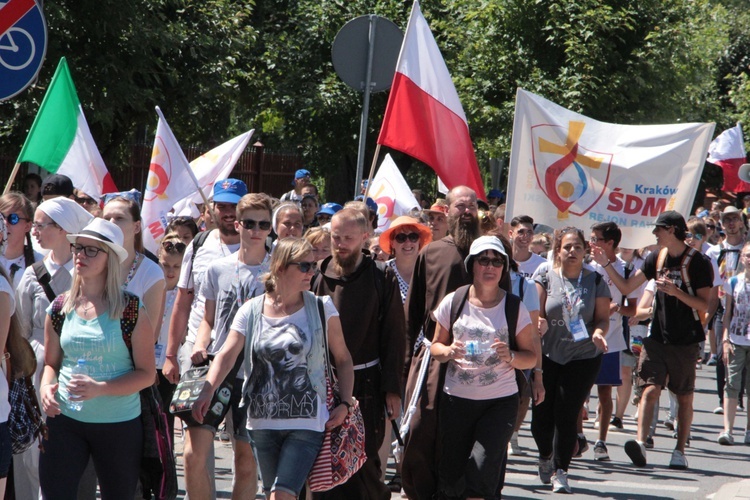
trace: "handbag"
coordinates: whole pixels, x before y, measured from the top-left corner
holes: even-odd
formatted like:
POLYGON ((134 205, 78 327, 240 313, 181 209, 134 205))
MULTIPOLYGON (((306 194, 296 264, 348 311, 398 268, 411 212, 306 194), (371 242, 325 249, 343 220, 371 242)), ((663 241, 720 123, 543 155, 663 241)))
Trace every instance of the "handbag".
MULTIPOLYGON (((316 492, 327 491, 344 483, 361 468, 367 459, 365 451, 365 434, 364 423, 359 404, 356 398, 342 425, 330 430, 326 430, 321 448, 308 476, 308 484, 311 491, 316 492)), ((340 404, 338 381, 333 372, 329 357, 327 333, 325 326, 325 317, 322 301, 317 299, 318 307, 323 327, 324 355, 326 365, 326 404, 329 412, 340 404)))
POLYGON ((236 375, 244 357, 241 353, 238 357, 238 361, 224 380, 215 390, 207 412, 202 423, 196 421, 192 415, 192 410, 206 383, 206 379, 210 366, 215 356, 209 355, 206 364, 195 366, 185 372, 181 378, 175 390, 170 406, 170 412, 184 421, 190 427, 205 425, 218 428, 230 409, 230 400, 236 375))
POLYGON ((47 439, 47 427, 41 411, 31 377, 23 377, 12 380, 9 392, 9 400, 11 408, 7 423, 10 434, 13 455, 20 454, 30 449, 34 442, 39 440, 39 447, 43 450, 41 438, 47 439))

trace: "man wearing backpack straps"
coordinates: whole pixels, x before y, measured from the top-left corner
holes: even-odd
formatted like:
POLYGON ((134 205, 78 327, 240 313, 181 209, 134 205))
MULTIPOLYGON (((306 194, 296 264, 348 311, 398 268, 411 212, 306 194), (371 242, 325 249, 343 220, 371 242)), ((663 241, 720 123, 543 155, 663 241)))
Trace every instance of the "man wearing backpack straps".
POLYGON ((316 499, 360 499, 383 500, 392 498, 390 490, 381 480, 381 465, 378 452, 385 436, 386 427, 384 407, 391 421, 400 415, 405 343, 405 319, 396 276, 390 268, 378 266, 374 260, 366 257, 361 247, 368 237, 369 222, 361 211, 353 208, 345 208, 335 213, 331 221, 331 245, 332 255, 321 262, 320 271, 312 283, 312 290, 317 296, 329 295, 340 315, 344 338, 354 364, 354 396, 359 402, 364 422, 366 462, 347 482, 328 491, 314 494, 316 499))
MULTIPOLYGON (((213 211, 219 225, 214 231, 199 234, 185 252, 178 285, 178 290, 170 321, 165 362, 161 373, 170 381, 175 384, 179 382, 181 371, 186 371, 190 366, 190 359, 199 326, 204 316, 204 299, 200 292, 207 268, 211 262, 237 252, 240 245, 240 235, 235 227, 237 202, 248 192, 244 182, 234 179, 218 180, 214 185, 213 194, 213 211)), ((187 494, 194 498, 211 498, 214 494, 213 467, 214 457, 212 452, 206 463, 206 469, 197 473, 187 470, 185 475, 187 494)), ((189 434, 185 441, 185 457, 189 456, 192 451, 189 434)))
POLYGON ((641 268, 627 280, 615 272, 610 272, 612 263, 601 249, 593 248, 592 255, 620 291, 627 295, 648 279, 655 279, 657 288, 655 297, 654 316, 650 337, 645 338, 639 362, 638 371, 644 389, 639 408, 637 440, 631 440, 625 443, 625 451, 636 466, 642 467, 646 465, 645 442, 648 434, 654 407, 658 402, 662 387, 666 386, 677 395, 678 403, 678 430, 677 443, 669 464, 670 468, 686 469, 688 464, 683 452, 689 435, 693 412, 693 395, 695 384, 695 362, 699 353, 699 343, 706 339, 700 315, 706 312, 712 281, 712 271, 709 261, 701 254, 685 245, 687 226, 683 217, 675 211, 665 211, 655 220, 653 233, 659 246, 663 247, 662 251, 650 254, 641 268))

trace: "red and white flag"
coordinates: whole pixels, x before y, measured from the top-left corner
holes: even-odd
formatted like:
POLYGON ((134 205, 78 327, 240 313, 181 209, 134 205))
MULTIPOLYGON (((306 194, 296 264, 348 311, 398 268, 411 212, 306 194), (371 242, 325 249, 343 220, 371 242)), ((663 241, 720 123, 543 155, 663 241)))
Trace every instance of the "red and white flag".
POLYGON ((743 134, 739 122, 735 127, 725 130, 709 144, 707 161, 716 165, 722 168, 724 181, 722 190, 729 192, 750 192, 750 184, 744 182, 739 179, 738 174, 739 167, 746 162, 746 154, 744 146, 743 134))
POLYGON ((484 188, 469 131, 466 117, 444 60, 426 21, 420 10, 419 3, 415 0, 397 64, 383 123, 377 143, 401 151, 431 167, 450 190, 457 185, 465 185, 475 190, 479 198, 486 199, 484 188))

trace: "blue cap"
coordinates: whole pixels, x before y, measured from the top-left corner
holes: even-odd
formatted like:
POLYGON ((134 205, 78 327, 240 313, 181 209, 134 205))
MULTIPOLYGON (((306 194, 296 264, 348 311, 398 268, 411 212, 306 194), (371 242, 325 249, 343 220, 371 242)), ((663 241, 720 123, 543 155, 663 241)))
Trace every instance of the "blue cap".
POLYGON ((213 192, 213 202, 237 204, 244 195, 248 193, 246 184, 241 180, 229 178, 230 179, 215 181, 213 192))
POLYGON ((496 189, 491 189, 488 194, 488 198, 498 198, 503 199, 504 195, 500 190, 496 189))
POLYGON ((298 179, 311 176, 311 174, 308 170, 304 169, 300 169, 295 172, 295 179, 298 179))
POLYGON ((365 201, 365 202, 369 210, 370 210, 377 213, 378 209, 378 204, 371 197, 367 197, 366 201, 363 195, 359 195, 355 197, 355 201, 365 201))
POLYGON ((321 206, 320 210, 316 214, 316 216, 322 214, 333 216, 337 212, 344 208, 340 204, 336 203, 326 203, 321 206))

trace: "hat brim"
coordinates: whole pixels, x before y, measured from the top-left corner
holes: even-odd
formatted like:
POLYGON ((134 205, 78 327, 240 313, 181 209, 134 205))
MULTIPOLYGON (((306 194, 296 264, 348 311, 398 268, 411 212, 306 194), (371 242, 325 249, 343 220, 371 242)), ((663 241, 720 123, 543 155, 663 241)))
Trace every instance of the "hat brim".
POLYGON ((119 262, 122 263, 128 258, 128 253, 125 248, 111 241, 106 240, 103 236, 97 235, 92 232, 83 232, 79 233, 66 235, 66 237, 71 244, 75 244, 78 238, 86 238, 101 242, 117 255, 119 262))
POLYGON ((387 254, 392 254, 393 250, 392 241, 392 237, 395 237, 395 231, 401 228, 412 228, 420 235, 419 246, 420 249, 432 241, 432 233, 429 228, 417 222, 410 222, 392 225, 379 236, 379 243, 382 250, 387 254))
POLYGON ((228 193, 224 193, 218 195, 213 198, 213 203, 225 203, 238 204, 242 197, 243 196, 228 193))

